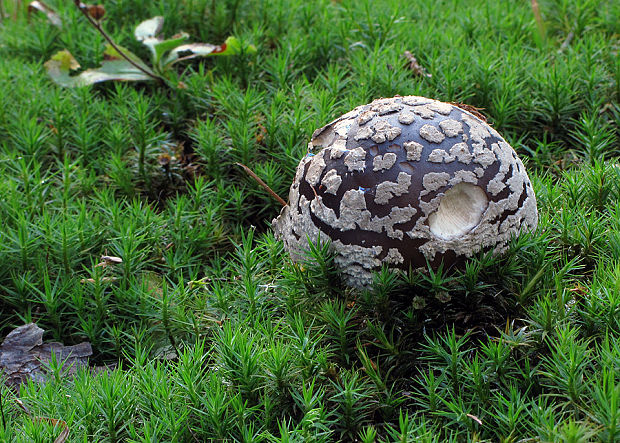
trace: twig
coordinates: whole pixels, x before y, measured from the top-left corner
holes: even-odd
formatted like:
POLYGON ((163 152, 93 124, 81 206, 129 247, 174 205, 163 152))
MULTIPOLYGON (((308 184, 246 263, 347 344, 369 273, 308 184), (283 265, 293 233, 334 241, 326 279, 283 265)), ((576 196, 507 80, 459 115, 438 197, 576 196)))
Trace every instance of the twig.
MULTIPOLYGON (((18 17, 18 14, 21 8, 21 0, 17 0, 14 5, 13 13, 13 17, 12 18, 14 22, 17 21, 18 17)), ((6 17, 9 18, 9 15, 8 12, 6 17)))
POLYGON ((0 414, 2 422, 2 427, 3 431, 6 430, 6 423, 5 419, 4 410, 3 406, 4 400, 2 393, 2 389, 0 386, 0 414))
POLYGON ((428 78, 432 77, 432 74, 429 74, 419 63, 416 58, 411 52, 406 50, 403 55, 407 60, 409 69, 419 76, 424 77, 428 77, 428 78))
POLYGON ((102 27, 99 22, 91 17, 86 6, 79 0, 74 0, 74 3, 91 24, 108 42, 115 50, 120 55, 133 66, 148 76, 165 85, 170 87, 166 79, 145 68, 137 63, 122 50, 112 39, 102 27))
POLYGON ((546 41, 546 31, 539 5, 537 0, 531 0, 532 9, 538 29, 539 34, 543 43, 546 41))
POLYGON ((247 173, 262 187, 275 199, 284 207, 288 204, 278 195, 260 178, 248 167, 241 163, 237 162, 236 164, 244 169, 246 173, 247 173))
POLYGON ((13 21, 17 21, 19 12, 22 8, 22 0, 17 0, 16 4, 15 2, 15 7, 13 13, 13 21))

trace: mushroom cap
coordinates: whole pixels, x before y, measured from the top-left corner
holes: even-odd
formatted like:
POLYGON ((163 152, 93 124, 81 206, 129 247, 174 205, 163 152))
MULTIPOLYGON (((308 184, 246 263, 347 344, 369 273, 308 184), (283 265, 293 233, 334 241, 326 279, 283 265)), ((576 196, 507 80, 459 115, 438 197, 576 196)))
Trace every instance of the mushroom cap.
POLYGON ((472 114, 454 105, 418 96, 379 99, 354 109, 314 132, 309 147, 309 153, 300 161, 289 195, 289 203, 273 222, 274 229, 294 260, 302 260, 309 241, 330 240, 335 253, 335 262, 347 285, 366 288, 372 281, 372 273, 385 265, 391 268, 410 269, 456 265, 480 250, 504 251, 511 236, 536 228, 538 217, 534 192, 522 162, 508 143, 490 126, 472 114))

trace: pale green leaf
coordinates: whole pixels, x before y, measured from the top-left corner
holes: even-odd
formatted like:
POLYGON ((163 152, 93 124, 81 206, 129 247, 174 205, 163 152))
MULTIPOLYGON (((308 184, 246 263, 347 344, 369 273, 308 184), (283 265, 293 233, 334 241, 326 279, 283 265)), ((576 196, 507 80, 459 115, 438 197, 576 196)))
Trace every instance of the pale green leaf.
POLYGON ((125 60, 121 60, 117 59, 104 61, 100 68, 87 70, 75 76, 70 75, 71 71, 80 67, 78 63, 68 50, 57 52, 48 62, 44 63, 48 73, 54 82, 64 87, 78 87, 85 86, 104 81, 114 80, 123 81, 143 81, 152 80, 152 78, 135 67, 125 60))
POLYGON ((44 65, 49 75, 53 81, 62 86, 67 87, 75 86, 73 78, 69 76, 70 71, 77 69, 81 66, 68 50, 62 50, 53 55, 51 59, 47 61, 44 65))
POLYGON ((216 55, 235 55, 241 53, 241 44, 239 40, 235 37, 229 36, 216 53, 216 55))
POLYGON ((68 71, 77 69, 81 66, 68 50, 62 50, 53 55, 49 61, 45 64, 47 66, 48 63, 52 65, 57 65, 59 69, 68 71), (55 63, 51 63, 49 62, 57 62, 55 63))
POLYGON ((84 84, 91 84, 99 82, 111 80, 130 81, 146 81, 153 80, 153 78, 144 73, 125 60, 109 60, 103 62, 100 68, 96 69, 90 69, 83 72, 78 76, 84 84))
POLYGON ((190 36, 186 33, 182 32, 168 39, 164 40, 157 38, 146 38, 143 42, 149 49, 151 52, 153 60, 152 59, 153 64, 159 66, 161 60, 165 53, 176 48, 184 43, 190 36))
MULTIPOLYGON (((135 54, 123 46, 117 45, 118 48, 133 62, 145 71, 153 74, 152 69, 145 63, 135 54)), ((125 60, 124 58, 114 47, 109 44, 107 44, 104 51, 104 56, 106 60, 125 60)))
POLYGON ((189 37, 188 33, 182 32, 168 39, 160 41, 154 45, 156 59, 158 62, 165 53, 181 46, 189 37))
POLYGON ((213 55, 236 55, 244 52, 247 54, 253 54, 257 52, 257 48, 253 45, 249 45, 243 48, 241 42, 237 38, 233 36, 229 36, 226 40, 213 55))

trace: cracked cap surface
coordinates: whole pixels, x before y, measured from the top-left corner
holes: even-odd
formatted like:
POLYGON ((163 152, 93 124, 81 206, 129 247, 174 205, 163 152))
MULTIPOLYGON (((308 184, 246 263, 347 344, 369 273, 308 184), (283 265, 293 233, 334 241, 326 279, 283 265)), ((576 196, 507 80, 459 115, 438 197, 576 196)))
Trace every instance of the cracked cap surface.
POLYGON ((536 228, 538 217, 534 192, 522 162, 508 143, 490 126, 468 112, 453 105, 422 97, 408 96, 375 100, 340 117, 315 132, 309 145, 309 153, 299 164, 289 195, 289 203, 273 222, 274 230, 294 259, 301 259, 308 240, 330 239, 336 255, 335 261, 346 284, 363 288, 372 282, 372 273, 386 264, 393 269, 426 268, 427 260, 435 269, 441 263, 449 267, 482 250, 504 251, 512 235, 536 228))

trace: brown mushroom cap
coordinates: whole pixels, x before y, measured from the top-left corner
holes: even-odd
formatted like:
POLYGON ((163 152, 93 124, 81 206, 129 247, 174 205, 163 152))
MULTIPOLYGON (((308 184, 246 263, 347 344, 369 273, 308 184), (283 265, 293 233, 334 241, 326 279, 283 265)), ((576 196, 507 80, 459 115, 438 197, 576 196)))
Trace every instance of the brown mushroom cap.
POLYGON ((502 252, 511 236, 537 227, 537 213, 535 195, 523 165, 513 149, 493 128, 470 113, 453 105, 422 97, 408 96, 376 100, 344 115, 315 132, 309 145, 309 154, 300 162, 289 195, 289 203, 274 222, 274 230, 294 259, 301 259, 308 240, 330 239, 336 254, 335 261, 346 283, 355 287, 366 287, 372 280, 372 273, 386 264, 392 268, 426 268, 428 262, 435 268, 443 262, 447 268, 482 250, 502 252))

